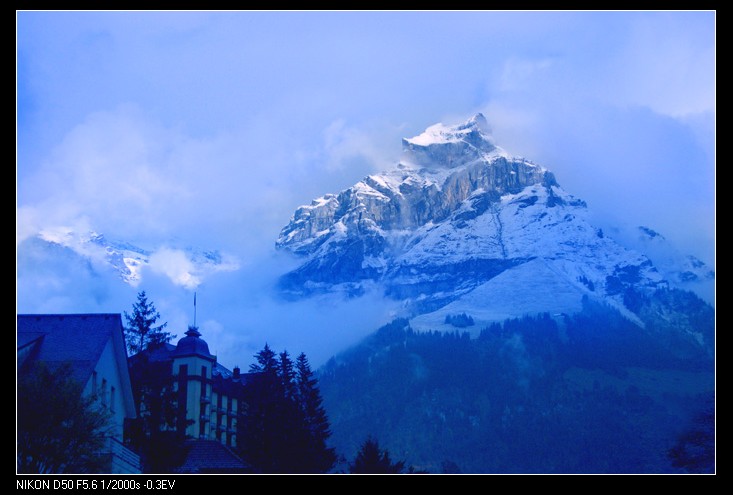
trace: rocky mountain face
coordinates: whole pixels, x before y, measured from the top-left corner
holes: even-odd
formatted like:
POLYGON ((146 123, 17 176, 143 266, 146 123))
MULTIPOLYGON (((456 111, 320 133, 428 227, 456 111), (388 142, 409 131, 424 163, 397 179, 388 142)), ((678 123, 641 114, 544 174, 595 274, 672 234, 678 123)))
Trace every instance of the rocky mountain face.
MULTIPOLYGON (((328 194, 297 210, 277 241, 277 247, 302 259, 300 266, 280 279, 280 291, 296 299, 323 292, 356 296, 373 289, 403 303, 404 315, 338 355, 321 368, 319 379, 337 450, 354 457, 363 439, 375 435, 389 450, 423 470, 448 473, 601 472, 683 472, 669 457, 670 446, 689 436, 686 425, 714 398, 715 310, 690 290, 714 281, 714 272, 700 260, 679 255, 660 234, 647 227, 605 232, 593 225, 586 203, 563 189, 551 172, 523 158, 513 157, 495 145, 482 115, 456 126, 433 125, 417 137, 403 140, 403 155, 394 169, 367 177, 338 194, 328 194)), ((699 472, 711 472, 714 442, 708 439, 695 447, 700 454, 699 472)), ((714 439, 714 424, 708 420, 695 438, 714 439)))
MULTIPOLYGON (((327 194, 297 209, 277 241, 277 248, 291 252, 302 259, 300 267, 282 277, 279 285, 284 294, 298 298, 321 292, 341 292, 354 297, 373 287, 383 291, 387 296, 404 302, 414 329, 450 329, 450 315, 468 314, 479 328, 491 322, 544 312, 570 314, 580 310, 583 299, 602 301, 639 325, 643 324, 628 303, 631 294, 648 295, 660 289, 677 288, 687 275, 679 265, 666 264, 664 273, 643 253, 626 248, 590 223, 587 203, 563 190, 551 172, 524 158, 511 156, 495 144, 483 115, 479 114, 458 126, 433 125, 417 137, 403 140, 403 154, 398 164, 389 171, 369 176, 339 194, 327 194)), ((704 264, 695 267, 694 276, 715 277, 704 264)))

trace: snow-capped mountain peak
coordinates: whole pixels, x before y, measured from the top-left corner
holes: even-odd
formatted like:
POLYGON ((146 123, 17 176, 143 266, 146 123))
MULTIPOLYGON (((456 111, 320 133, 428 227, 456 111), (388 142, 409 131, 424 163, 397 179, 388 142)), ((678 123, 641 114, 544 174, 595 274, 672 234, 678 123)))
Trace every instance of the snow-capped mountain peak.
POLYGON ((301 266, 281 278, 281 290, 295 298, 315 293, 336 291, 356 296, 375 286, 403 304, 413 317, 412 327, 440 329, 449 311, 469 314, 473 308, 477 326, 506 318, 549 311, 554 314, 578 312, 585 297, 613 306, 632 321, 641 322, 626 304, 634 294, 646 294, 675 284, 642 253, 626 248, 591 224, 586 203, 563 190, 548 170, 525 159, 510 156, 494 143, 485 118, 480 113, 467 121, 454 126, 435 124, 414 138, 403 139, 403 156, 393 169, 367 177, 337 194, 327 194, 297 209, 275 245, 304 259, 301 266))
POLYGON ((422 133, 412 138, 405 138, 403 141, 408 145, 425 147, 429 145, 463 142, 467 142, 479 146, 493 146, 493 140, 490 128, 483 114, 479 113, 467 121, 461 124, 453 126, 447 126, 441 123, 430 126, 422 133))
POLYGON ((483 114, 478 113, 465 122, 451 126, 440 123, 430 126, 423 133, 411 138, 402 138, 403 156, 401 161, 403 164, 430 168, 453 168, 476 161, 487 160, 496 157, 510 158, 508 154, 494 143, 490 128, 483 114))

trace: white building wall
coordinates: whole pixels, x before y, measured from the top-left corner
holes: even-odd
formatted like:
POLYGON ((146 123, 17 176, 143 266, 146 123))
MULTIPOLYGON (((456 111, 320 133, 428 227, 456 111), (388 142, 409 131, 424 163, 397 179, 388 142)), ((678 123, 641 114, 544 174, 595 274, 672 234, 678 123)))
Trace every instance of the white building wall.
POLYGON ((109 474, 140 473, 140 461, 139 456, 126 448, 123 444, 124 421, 126 417, 134 417, 135 411, 126 411, 125 406, 123 384, 121 373, 128 373, 127 369, 121 370, 115 357, 113 340, 111 338, 105 346, 88 382, 84 389, 84 395, 97 394, 99 403, 104 404, 111 414, 107 443, 104 454, 109 457, 109 474))
POLYGON ((126 415, 123 396, 123 387, 119 368, 115 358, 112 340, 110 339, 107 343, 97 363, 91 376, 84 389, 84 394, 91 394, 96 392, 99 396, 99 400, 112 414, 111 422, 112 428, 109 434, 122 443, 123 437, 123 428, 126 415))
POLYGON ((202 368, 204 366, 207 380, 211 380, 211 372, 212 362, 194 356, 175 358, 173 365, 174 372, 178 375, 179 385, 180 388, 181 378, 180 369, 181 365, 187 365, 186 406, 186 418, 193 421, 186 429, 186 435, 195 438, 199 438, 201 433, 201 423, 203 421, 204 427, 203 438, 208 438, 210 430, 210 421, 204 421, 202 417, 209 418, 212 396, 210 383, 206 384, 202 393, 202 368), (208 401, 202 402, 202 397, 206 397, 208 401))

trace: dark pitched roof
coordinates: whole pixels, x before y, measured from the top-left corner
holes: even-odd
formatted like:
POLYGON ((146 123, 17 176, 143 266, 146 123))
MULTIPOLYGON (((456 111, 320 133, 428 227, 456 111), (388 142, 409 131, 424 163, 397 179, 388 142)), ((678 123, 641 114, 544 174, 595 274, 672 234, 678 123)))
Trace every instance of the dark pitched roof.
POLYGON ((240 372, 237 379, 235 377, 234 372, 223 366, 220 363, 216 362, 212 372, 212 376, 220 376, 224 379, 228 380, 230 379, 234 381, 239 383, 246 384, 251 378, 252 374, 240 372))
POLYGON ((18 333, 17 338, 17 347, 19 350, 24 348, 32 344, 39 339, 46 335, 46 333, 40 332, 24 332, 22 333, 18 333))
POLYGON ((193 356, 198 356, 213 361, 215 360, 215 356, 211 355, 208 345, 201 337, 201 333, 194 327, 190 327, 185 333, 186 336, 180 339, 173 354, 180 357, 192 355, 193 356))
POLYGON ((121 329, 121 320, 119 314, 58 314, 54 315, 17 315, 18 345, 40 335, 44 335, 36 359, 52 365, 70 362, 73 370, 73 376, 83 384, 87 383, 96 364, 104 348, 113 335, 113 331, 121 329))
POLYGON ((37 347, 33 350, 33 360, 41 361, 53 366, 70 363, 72 368, 72 377, 84 385, 88 382, 95 367, 106 345, 112 340, 116 360, 120 368, 124 370, 120 377, 123 382, 123 392, 127 410, 134 418, 134 406, 127 368, 127 358, 124 340, 121 314, 103 314, 59 314, 17 315, 17 346, 19 352, 35 342, 37 347))
POLYGON ((34 362, 37 358, 39 350, 45 336, 44 334, 30 332, 27 334, 18 335, 17 352, 17 363, 18 369, 21 369, 28 363, 34 362))
POLYGON ((169 343, 164 343, 161 345, 150 347, 130 357, 130 361, 134 362, 143 356, 147 356, 147 359, 151 362, 157 362, 168 361, 172 359, 173 353, 177 347, 169 343))
POLYGON ((214 440, 193 439, 186 441, 187 454, 185 460, 181 466, 175 470, 178 473, 248 473, 252 472, 241 458, 240 458, 230 449, 221 443, 214 440))

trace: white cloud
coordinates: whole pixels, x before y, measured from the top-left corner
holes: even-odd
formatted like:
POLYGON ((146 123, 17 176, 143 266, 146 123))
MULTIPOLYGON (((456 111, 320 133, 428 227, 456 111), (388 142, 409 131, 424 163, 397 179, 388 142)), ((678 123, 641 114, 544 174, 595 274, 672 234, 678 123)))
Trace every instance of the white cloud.
MULTIPOLYGON (((180 336, 190 321, 190 291, 226 281, 231 284, 211 298, 211 326, 212 340, 231 333, 236 341, 216 343, 217 348, 237 348, 250 357, 269 337, 277 348, 312 350, 324 358, 353 332, 365 334, 385 319, 374 301, 373 312, 359 312, 360 301, 330 309, 326 318, 317 303, 289 304, 256 300, 278 273, 293 266, 268 258, 278 233, 298 205, 327 192, 336 192, 399 159, 400 141, 445 118, 484 109, 499 145, 556 171, 560 183, 599 211, 606 209, 646 221, 667 236, 714 242, 714 158, 715 64, 714 13, 542 13, 268 13, 25 13, 18 16, 18 178, 17 241, 62 227, 97 231, 156 251, 139 287, 149 288, 180 336), (233 252, 243 269, 228 272, 194 269, 191 254, 178 248, 189 245, 233 252)), ((24 308, 122 311, 135 299, 131 287, 106 295, 117 280, 88 275, 74 283, 77 270, 41 261, 46 251, 40 250, 19 268, 19 302, 24 308), (64 286, 80 293, 76 302, 64 286), (48 276, 59 271, 61 284, 48 276)))
POLYGON ((603 75, 609 82, 604 96, 606 100, 624 105, 638 105, 647 107, 658 113, 678 118, 715 110, 715 35, 709 22, 715 15, 711 12, 698 12, 683 16, 668 13, 652 16, 640 16, 632 20, 629 27, 629 34, 623 41, 618 52, 610 59, 603 75))
POLYGON ((166 275, 175 285, 181 286, 187 289, 194 289, 201 283, 201 279, 198 274, 195 266, 184 251, 167 248, 164 247, 159 249, 150 256, 149 261, 149 267, 154 273, 166 275))
POLYGON ((532 59, 523 59, 512 57, 504 62, 503 69, 500 76, 499 85, 499 89, 503 91, 513 91, 525 89, 536 83, 543 78, 547 70, 552 66, 554 61, 550 58, 532 59))
POLYGON ((149 126, 134 107, 122 107, 112 112, 98 112, 87 117, 84 122, 73 128, 37 171, 30 176, 23 174, 19 187, 19 202, 23 217, 25 237, 29 228, 52 228, 59 224, 74 225, 84 223, 99 229, 113 224, 124 230, 149 230, 159 228, 163 216, 170 211, 171 206, 185 201, 191 197, 189 188, 166 159, 173 137, 162 129, 149 126))
POLYGON ((323 131, 324 145, 324 153, 327 170, 338 170, 343 168, 346 164, 355 159, 360 159, 366 162, 366 167, 372 167, 371 172, 384 168, 388 162, 394 161, 395 157, 386 156, 386 151, 375 139, 375 134, 348 125, 344 119, 337 119, 329 124, 323 131))

